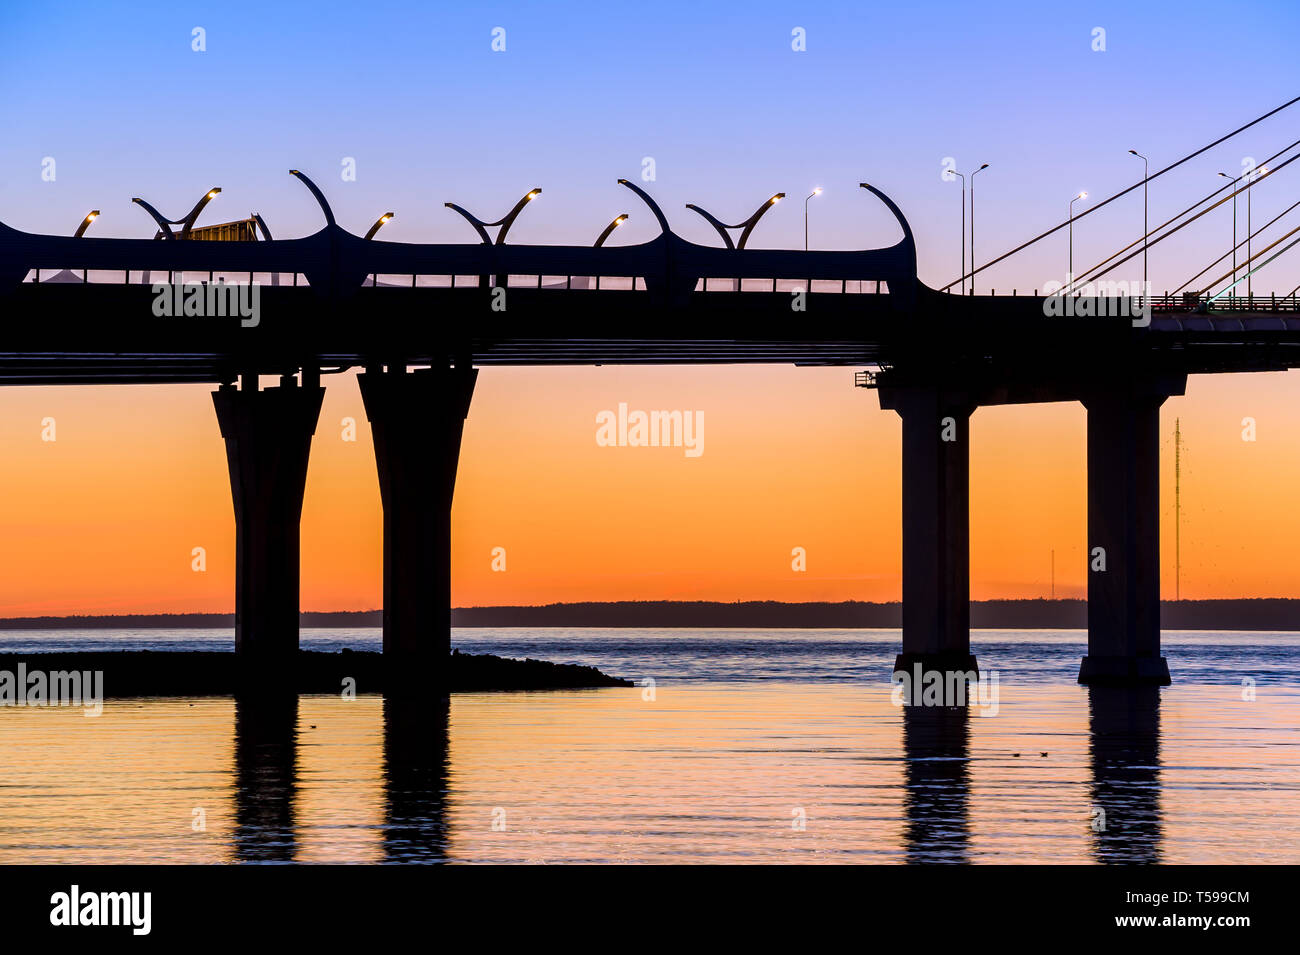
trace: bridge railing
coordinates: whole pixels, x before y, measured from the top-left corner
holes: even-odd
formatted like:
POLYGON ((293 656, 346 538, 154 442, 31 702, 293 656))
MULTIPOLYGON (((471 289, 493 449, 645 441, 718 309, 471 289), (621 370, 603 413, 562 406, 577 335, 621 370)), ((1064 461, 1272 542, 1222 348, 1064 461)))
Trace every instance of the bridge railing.
MULTIPOLYGON (((1286 294, 1264 293, 1253 295, 1229 295, 1213 299, 1208 295, 1199 296, 1194 293, 1165 293, 1158 295, 1125 296, 1109 293, 1097 296, 1103 298, 1128 298, 1138 307, 1150 307, 1153 312, 1172 312, 1183 313, 1202 310, 1216 313, 1220 312, 1293 313, 1300 312, 1300 289, 1286 294)), ((944 293, 959 298, 1049 298, 1036 289, 1024 293, 1018 289, 1004 290, 990 289, 965 295, 949 290, 944 293)), ((1067 298, 1080 298, 1088 296, 1084 290, 1068 293, 1052 293, 1067 298)))
MULTIPOLYGON (((310 287, 305 273, 271 272, 114 270, 62 268, 30 269, 23 281, 29 284, 78 284, 141 285, 160 283, 186 285, 201 285, 218 282, 234 285, 245 284, 284 287, 310 287)), ((807 290, 817 294, 888 295, 888 282, 880 280, 706 277, 696 281, 695 292, 745 292, 788 293, 807 290)), ((513 274, 505 277, 508 288, 646 291, 646 281, 640 276, 513 274)), ((479 275, 382 273, 368 275, 362 288, 470 288, 480 286, 482 279, 479 275)))

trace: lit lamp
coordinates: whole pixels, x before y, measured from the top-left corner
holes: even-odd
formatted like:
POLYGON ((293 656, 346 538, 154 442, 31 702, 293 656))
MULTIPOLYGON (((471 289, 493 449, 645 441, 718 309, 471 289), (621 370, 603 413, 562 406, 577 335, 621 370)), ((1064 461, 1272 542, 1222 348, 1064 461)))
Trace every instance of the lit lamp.
POLYGON ((747 219, 740 223, 728 225, 722 222, 702 208, 694 204, 687 204, 686 208, 696 211, 708 221, 722 237, 727 248, 732 249, 743 249, 748 238, 760 218, 771 208, 785 196, 784 192, 775 194, 767 200, 747 219), (734 244, 727 230, 732 229, 743 229, 739 238, 734 244))
POLYGON ((601 247, 609 236, 625 221, 630 217, 625 213, 617 216, 610 222, 600 234, 595 242, 593 247, 601 247))
POLYGON ((78 227, 74 234, 74 238, 79 238, 83 236, 89 226, 100 214, 100 210, 92 210, 87 214, 78 227))
POLYGON ((364 237, 365 241, 372 239, 382 226, 396 215, 392 212, 387 212, 377 219, 368 231, 364 237))
MULTIPOLYGON (((99 210, 93 210, 84 217, 74 234, 73 238, 79 238, 83 236, 92 221, 100 215, 99 210)), ((83 269, 83 284, 87 282, 87 270, 83 269)), ((39 282, 39 270, 37 270, 36 281, 39 282)))
POLYGON ((474 216, 459 205, 449 202, 444 204, 464 217, 475 229, 485 245, 497 244, 503 246, 505 237, 514 221, 522 211, 524 207, 543 191, 539 188, 535 188, 526 193, 516 204, 507 215, 494 222, 486 222, 474 216), (494 244, 486 232, 486 228, 501 226, 494 244))

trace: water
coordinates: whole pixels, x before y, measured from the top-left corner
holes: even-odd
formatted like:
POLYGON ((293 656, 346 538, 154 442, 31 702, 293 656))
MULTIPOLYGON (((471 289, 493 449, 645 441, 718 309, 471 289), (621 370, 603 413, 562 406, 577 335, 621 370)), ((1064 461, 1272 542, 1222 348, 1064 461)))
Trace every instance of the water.
MULTIPOLYGON (((1300 862, 1300 633, 1165 633, 1174 687, 1142 693, 1090 690, 1074 684, 1085 638, 1082 632, 977 631, 971 639, 982 668, 999 674, 997 710, 900 709, 891 704, 888 674, 900 641, 897 631, 511 630, 457 630, 452 641, 463 650, 590 664, 639 682, 636 688, 501 694, 455 694, 449 705, 319 696, 263 703, 223 698, 109 701, 98 719, 69 708, 0 708, 0 862, 875 862, 1300 862)), ((231 649, 228 631, 0 631, 0 650, 231 649)), ((303 647, 378 649, 376 630, 306 630, 303 647)))

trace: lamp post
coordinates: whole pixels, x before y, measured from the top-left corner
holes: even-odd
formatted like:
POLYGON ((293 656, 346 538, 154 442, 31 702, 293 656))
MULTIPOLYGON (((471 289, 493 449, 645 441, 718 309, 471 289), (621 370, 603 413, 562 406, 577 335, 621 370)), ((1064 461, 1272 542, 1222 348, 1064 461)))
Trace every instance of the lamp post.
POLYGON ((1144 179, 1143 183, 1144 209, 1143 226, 1144 230, 1143 247, 1143 271, 1144 281, 1143 292, 1147 295, 1148 269, 1148 237, 1149 233, 1148 224, 1148 189, 1149 169, 1148 158, 1131 148, 1128 153, 1142 159, 1144 163, 1144 179))
POLYGON ((364 237, 365 240, 371 240, 382 226, 394 217, 394 212, 387 212, 378 218, 368 231, 364 237))
MULTIPOLYGON (((75 238, 79 238, 83 236, 91 222, 100 215, 99 210, 92 210, 87 214, 79 225, 73 236, 75 238)), ((88 281, 88 273, 86 269, 83 269, 83 285, 88 281)), ((39 270, 37 273, 37 280, 39 283, 39 270)))
MULTIPOLYGON (((382 226, 395 216, 393 212, 386 212, 378 218, 370 228, 364 237, 364 240, 371 240, 382 226)), ((377 272, 372 275, 372 287, 377 287, 377 272)))
POLYGON ((156 238, 172 239, 181 238, 188 238, 196 220, 204 207, 223 190, 219 187, 215 187, 206 192, 185 217, 175 220, 167 220, 150 204, 141 198, 133 198, 132 202, 138 204, 155 220, 159 227, 159 232, 156 238), (182 225, 179 235, 172 232, 170 225, 182 225))
POLYGON ((75 238, 79 238, 83 236, 89 226, 100 214, 100 210, 92 210, 87 214, 79 225, 73 236, 75 238))
MULTIPOLYGON (((688 203, 685 207, 698 213, 710 223, 720 235, 728 249, 744 249, 747 240, 757 223, 765 213, 787 195, 782 192, 775 194, 759 206, 749 218, 737 224, 725 224, 698 205, 688 203), (741 234, 734 244, 728 231, 732 229, 742 229, 741 234)), ((741 278, 736 278, 734 291, 741 291, 741 278)), ((705 281, 707 287, 707 277, 705 281)))
POLYGON ((596 240, 593 247, 601 247, 609 236, 625 221, 629 218, 628 214, 624 213, 615 217, 605 228, 600 234, 596 240))
POLYGON ((1070 200, 1069 209, 1069 254, 1067 276, 1067 288, 1072 290, 1074 282, 1073 265, 1073 252, 1072 231, 1074 214, 1073 213, 1073 206, 1075 202, 1087 197, 1086 191, 1080 191, 1077 195, 1070 200))
POLYGON ((737 224, 725 224, 696 204, 687 204, 686 208, 696 211, 712 225, 722 238, 727 248, 732 249, 743 249, 748 238, 759 220, 763 215, 786 195, 782 192, 775 194, 759 206, 749 218, 737 224), (738 239, 734 244, 727 230, 732 229, 743 229, 738 239))
POLYGON ((805 202, 805 251, 809 251, 808 207, 810 199, 820 194, 823 191, 821 187, 815 187, 811 193, 806 197, 805 202))
POLYGON ((534 188, 524 195, 506 215, 494 222, 486 222, 474 216, 457 204, 448 202, 444 205, 462 215, 476 230, 485 245, 503 245, 505 237, 513 223, 527 204, 543 191, 539 188, 534 188), (494 243, 487 234, 486 228, 501 226, 494 243))
MULTIPOLYGON (((446 207, 451 209, 464 217, 478 233, 484 245, 494 245, 485 228, 501 226, 495 241, 495 245, 503 245, 506 236, 512 224, 525 207, 543 191, 539 188, 534 188, 524 195, 506 215, 494 222, 486 222, 474 216, 459 205, 449 202, 445 203, 446 207)), ((479 278, 481 285, 489 286, 496 277, 485 275, 479 278)), ((508 274, 504 280, 508 285, 508 274)))
POLYGON ((965 219, 966 205, 966 179, 965 175, 953 169, 952 174, 962 180, 961 199, 961 294, 966 295, 966 223, 965 219))
MULTIPOLYGON (((1237 267, 1236 249, 1237 245, 1236 241, 1237 229, 1237 195, 1234 187, 1233 198, 1233 230, 1232 241, 1230 245, 1232 255, 1233 273, 1232 271, 1233 286, 1235 288, 1237 267)), ((1240 177, 1233 178, 1222 172, 1218 172, 1219 176, 1229 180, 1233 187, 1240 177)), ((1232 293, 1230 293, 1231 298, 1236 296, 1232 293)))
POLYGON ((989 167, 989 163, 984 163, 971 174, 970 181, 970 265, 972 274, 971 285, 972 296, 974 293, 974 274, 976 266, 975 251, 975 176, 981 171, 989 167))

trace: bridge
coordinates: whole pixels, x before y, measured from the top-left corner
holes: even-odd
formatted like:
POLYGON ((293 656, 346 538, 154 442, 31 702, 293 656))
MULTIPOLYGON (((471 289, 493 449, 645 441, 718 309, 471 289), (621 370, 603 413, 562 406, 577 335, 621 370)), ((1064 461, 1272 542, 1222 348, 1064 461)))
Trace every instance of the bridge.
MULTIPOLYGON (((1267 177, 1263 176, 1207 198, 1060 289, 983 295, 951 293, 1002 256, 937 291, 919 281, 913 228, 897 205, 876 186, 860 185, 891 212, 903 235, 892 247, 859 251, 754 250, 743 246, 763 208, 746 223, 730 227, 705 214, 726 241, 724 247, 701 246, 675 235, 660 205, 639 186, 621 179, 659 223, 660 235, 642 244, 612 248, 602 243, 625 216, 610 224, 592 246, 507 245, 504 235, 535 189, 504 219, 488 224, 453 205, 481 236, 477 244, 408 244, 373 238, 389 212, 362 238, 339 227, 327 199, 306 175, 294 171, 319 204, 326 226, 304 239, 275 240, 259 217, 198 231, 193 223, 211 193, 183 220, 167 220, 141 201, 160 226, 155 240, 70 237, 25 233, 0 224, 0 384, 209 383, 226 448, 236 523, 236 651, 252 661, 286 661, 298 647, 299 525, 310 449, 328 375, 355 368, 372 430, 384 512, 383 653, 404 671, 437 681, 450 646, 450 517, 462 432, 480 367, 515 365, 772 363, 869 368, 858 379, 902 418, 903 630, 899 669, 975 670, 969 639, 968 417, 981 405, 1079 400, 1087 408, 1089 644, 1078 681, 1095 684, 1168 684, 1171 677, 1159 647, 1158 410, 1166 397, 1183 394, 1189 374, 1267 371, 1300 366, 1300 306, 1295 295, 1239 296, 1237 286, 1281 255, 1274 243, 1232 269, 1230 286, 1153 295, 1084 295, 1091 282, 1267 177), (738 247, 724 230, 747 226, 738 247), (258 376, 279 376, 279 384, 260 389, 258 376)), ((1191 155, 1094 207, 1093 211, 1188 160, 1191 155)))

